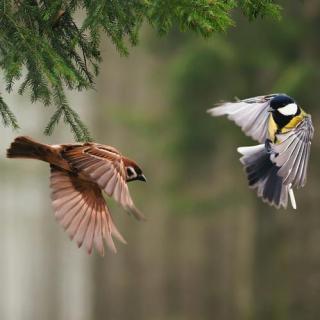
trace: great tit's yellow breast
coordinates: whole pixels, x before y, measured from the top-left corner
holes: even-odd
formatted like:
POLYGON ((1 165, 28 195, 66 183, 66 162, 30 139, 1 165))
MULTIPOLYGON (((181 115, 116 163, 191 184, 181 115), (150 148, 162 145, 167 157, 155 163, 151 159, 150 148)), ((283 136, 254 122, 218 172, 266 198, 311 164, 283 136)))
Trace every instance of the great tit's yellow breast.
POLYGON ((306 112, 302 109, 299 115, 293 117, 284 127, 280 128, 275 121, 271 113, 270 115, 268 125, 268 129, 269 139, 274 143, 276 143, 276 134, 281 133, 286 133, 292 130, 298 126, 301 121, 307 116, 306 112))
POLYGON ((278 130, 278 127, 272 116, 271 112, 270 114, 268 124, 268 135, 269 135, 268 137, 274 144, 275 140, 275 136, 278 130))
POLYGON ((290 131, 296 127, 305 117, 307 115, 305 111, 301 109, 301 113, 299 115, 292 118, 289 123, 280 130, 281 133, 285 133, 290 131))

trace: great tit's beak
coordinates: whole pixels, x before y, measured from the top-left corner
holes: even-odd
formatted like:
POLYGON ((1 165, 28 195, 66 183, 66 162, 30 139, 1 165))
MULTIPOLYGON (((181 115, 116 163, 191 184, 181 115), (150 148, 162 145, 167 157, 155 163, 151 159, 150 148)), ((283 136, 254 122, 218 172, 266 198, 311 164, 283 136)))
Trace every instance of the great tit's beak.
POLYGON ((267 110, 268 113, 269 111, 269 113, 273 111, 273 110, 270 105, 267 110))
POLYGON ((142 181, 147 182, 147 181, 146 177, 142 174, 138 176, 137 179, 138 180, 142 181))

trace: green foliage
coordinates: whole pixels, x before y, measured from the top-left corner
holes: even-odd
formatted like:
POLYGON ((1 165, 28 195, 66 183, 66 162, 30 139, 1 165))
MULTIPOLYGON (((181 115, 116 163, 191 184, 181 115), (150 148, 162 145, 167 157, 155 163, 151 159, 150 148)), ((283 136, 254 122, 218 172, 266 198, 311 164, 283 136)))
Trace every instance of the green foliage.
POLYGON ((162 1, 147 1, 148 7, 148 19, 151 25, 157 29, 160 34, 166 34, 174 25, 178 25, 181 31, 186 31, 191 30, 206 37, 210 35, 214 32, 218 32, 225 31, 228 27, 233 25, 233 21, 230 16, 230 12, 236 5, 236 1, 213 1, 201 0, 197 1, 181 0, 164 0, 162 1))
MULTIPOLYGON (((29 90, 31 102, 40 101, 45 105, 55 104, 56 110, 45 130, 45 134, 50 134, 62 116, 65 122, 69 124, 77 140, 82 141, 90 140, 89 133, 77 114, 68 104, 64 92, 64 88, 80 90, 92 88, 99 69, 99 64, 101 60, 99 47, 101 34, 105 33, 113 42, 121 54, 128 55, 128 45, 136 45, 138 41, 138 33, 143 22, 147 21, 159 34, 167 34, 174 26, 178 26, 181 31, 192 31, 206 37, 216 32, 222 32, 234 24, 231 15, 232 10, 239 7, 249 19, 266 16, 279 17, 280 7, 270 0, 249 1, 219 0, 129 0, 90 0, 0 0, 0 66, 3 70, 6 83, 6 91, 11 92, 16 81, 23 77, 23 80, 18 89, 18 94, 23 94, 29 90), (79 12, 83 13, 84 19, 75 23, 76 17, 79 12)), ((0 111, 5 125, 17 126, 16 120, 6 104, 0 99, 0 111)))
POLYGON ((274 17, 278 19, 280 18, 280 12, 281 8, 279 5, 275 4, 275 0, 240 0, 239 3, 241 8, 245 15, 249 17, 250 21, 258 17, 262 18, 269 15, 274 17))
POLYGON ((6 103, 4 101, 0 95, 0 112, 4 126, 10 126, 14 128, 15 129, 19 128, 18 127, 17 121, 14 115, 10 110, 6 103))

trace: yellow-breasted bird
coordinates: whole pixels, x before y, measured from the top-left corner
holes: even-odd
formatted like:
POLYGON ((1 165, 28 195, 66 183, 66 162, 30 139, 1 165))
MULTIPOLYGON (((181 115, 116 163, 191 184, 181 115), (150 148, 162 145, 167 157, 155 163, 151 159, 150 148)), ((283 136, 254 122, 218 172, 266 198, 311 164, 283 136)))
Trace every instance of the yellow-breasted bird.
POLYGON ((103 197, 102 191, 120 203, 124 209, 140 220, 145 218, 135 206, 130 195, 127 182, 138 180, 147 181, 141 169, 135 162, 121 155, 119 151, 112 147, 95 143, 50 145, 37 142, 28 137, 22 136, 16 138, 7 151, 7 158, 24 158, 41 160, 49 163, 51 168, 50 181, 52 203, 56 218, 72 239, 76 241, 80 248, 83 244, 90 255, 94 245, 100 254, 104 256, 104 238, 111 251, 117 252, 112 237, 113 236, 125 244, 126 242, 115 226, 109 210, 103 197))
POLYGON ((314 130, 310 116, 294 101, 294 99, 285 94, 269 94, 271 95, 260 96, 238 101, 223 103, 207 111, 213 116, 227 115, 230 120, 232 120, 241 127, 245 134, 256 140, 261 144, 255 146, 245 147, 240 147, 236 150, 243 156, 239 159, 244 166, 248 179, 249 187, 255 189, 258 195, 265 202, 278 208, 282 207, 286 208, 289 196, 293 208, 296 209, 296 203, 293 191, 293 188, 303 187, 306 182, 307 168, 310 155, 311 141, 313 137, 314 130))

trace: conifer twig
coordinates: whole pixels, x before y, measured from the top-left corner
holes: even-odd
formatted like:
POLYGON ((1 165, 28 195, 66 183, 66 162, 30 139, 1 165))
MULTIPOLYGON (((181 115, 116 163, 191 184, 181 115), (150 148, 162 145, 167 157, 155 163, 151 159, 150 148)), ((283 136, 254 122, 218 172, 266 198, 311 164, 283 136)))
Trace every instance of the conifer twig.
MULTIPOLYGON (((94 84, 94 80, 99 71, 99 65, 101 61, 100 40, 103 33, 113 42, 121 55, 128 55, 128 47, 137 45, 139 30, 145 20, 160 34, 167 34, 176 26, 183 32, 191 31, 204 37, 208 37, 217 32, 223 32, 229 27, 234 25, 232 11, 238 8, 251 20, 261 17, 269 16, 275 18, 279 18, 280 8, 276 0, 214 0, 114 0, 110 1, 102 0, 52 0, 48 1, 28 0, 0 0, 0 67, 3 72, 6 83, 6 90, 11 93, 17 80, 24 76, 18 90, 19 94, 30 94, 31 102, 40 101, 45 105, 55 104, 56 110, 46 128, 45 133, 50 135, 61 118, 69 125, 77 140, 90 140, 90 134, 76 112, 70 107, 65 98, 64 88, 81 90, 92 88, 94 84), (75 15, 78 10, 82 11, 84 18, 82 22, 75 23, 75 15)), ((18 127, 17 120, 0 96, 0 114, 4 124, 14 128, 18 127)))

